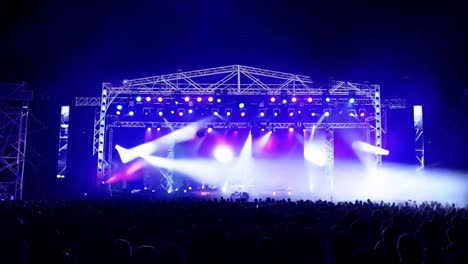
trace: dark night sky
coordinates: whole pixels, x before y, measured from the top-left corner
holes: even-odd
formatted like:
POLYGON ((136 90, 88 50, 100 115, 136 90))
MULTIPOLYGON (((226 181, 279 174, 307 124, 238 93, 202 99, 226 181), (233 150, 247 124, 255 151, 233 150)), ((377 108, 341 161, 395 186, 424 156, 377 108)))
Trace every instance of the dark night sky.
MULTIPOLYGON (((55 110, 50 118, 55 118, 56 105, 70 103, 75 96, 99 96, 101 83, 175 72, 179 69, 190 70, 234 64, 242 64, 262 68, 308 75, 321 82, 331 78, 359 82, 368 81, 381 84, 383 97, 405 97, 411 103, 424 103, 428 130, 428 140, 439 141, 437 147, 446 145, 451 134, 445 127, 458 128, 458 122, 461 97, 468 86, 467 20, 462 1, 444 1, 438 5, 424 1, 317 1, 213 1, 157 1, 151 0, 95 1, 42 1, 2 0, 0 4, 0 81, 12 82, 27 81, 38 96, 51 96, 51 100, 40 106, 55 110)), ((451 148, 461 147, 456 142, 451 148)), ((42 116, 51 114, 43 110, 42 116)), ((458 136, 463 137, 463 132, 458 132, 458 136)))
POLYGON ((360 2, 352 1, 125 1, 17 1, 7 0, 0 4, 1 30, 0 79, 4 81, 28 81, 33 88, 47 89, 51 94, 67 95, 72 98, 78 95, 98 95, 101 82, 175 72, 178 68, 188 70, 234 64, 242 64, 309 75, 318 80, 326 80, 330 77, 360 82, 367 81, 381 83, 385 93, 405 96, 415 91, 444 96, 461 94, 467 76, 461 76, 466 68, 466 29, 464 25, 462 1, 437 6, 426 3, 415 4, 375 1, 360 2), (453 87, 448 81, 457 83, 459 87, 453 87))

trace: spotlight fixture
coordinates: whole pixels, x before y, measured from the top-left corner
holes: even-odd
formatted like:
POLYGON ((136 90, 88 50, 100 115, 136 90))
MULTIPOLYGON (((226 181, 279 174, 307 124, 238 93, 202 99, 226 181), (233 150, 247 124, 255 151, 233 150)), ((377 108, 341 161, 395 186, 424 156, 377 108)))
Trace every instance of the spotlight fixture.
POLYGON ((217 108, 213 108, 212 110, 212 114, 216 116, 220 115, 219 114, 219 109, 217 108))
POLYGON ((120 115, 121 113, 121 111, 117 110, 116 113, 116 115, 120 115))
POLYGON ((288 109, 288 114, 290 117, 294 116, 295 112, 295 110, 291 108, 288 109))
POLYGON ((188 111, 189 114, 192 114, 193 112, 192 108, 191 110, 190 108, 188 111))
POLYGON ((275 117, 279 116, 280 112, 280 109, 276 108, 273 110, 273 113, 275 117))
POLYGON ((294 104, 297 100, 297 99, 295 96, 291 98, 291 100, 294 104))
POLYGON ((152 126, 151 123, 149 123, 145 125, 146 129, 146 131, 151 131, 152 130, 152 126))
POLYGON ((116 109, 118 110, 122 110, 123 108, 123 106, 119 104, 120 105, 117 105, 116 109))
POLYGON ((357 115, 356 110, 352 109, 348 110, 348 113, 350 117, 357 117, 357 115))
POLYGON ((288 131, 291 133, 294 132, 294 128, 293 127, 289 127, 288 131))
POLYGON ((230 116, 232 112, 232 109, 231 108, 227 108, 225 111, 226 116, 230 116))
POLYGON ((240 109, 242 109, 246 106, 245 105, 244 103, 240 103, 239 106, 240 109))
POLYGON ((148 116, 150 113, 150 109, 148 108, 143 108, 143 112, 145 116, 148 116))
POLYGON ((246 113, 245 111, 241 111, 240 115, 243 117, 247 114, 246 113))
POLYGON ((354 104, 355 102, 356 91, 350 91, 349 94, 349 98, 348 100, 349 104, 354 104))
POLYGON ((202 129, 198 130, 196 134, 198 136, 196 137, 203 138, 205 134, 205 131, 202 129))
POLYGON ((130 110, 128 114, 130 115, 128 116, 134 116, 135 112, 132 110, 130 110))
POLYGON ((160 131, 161 129, 161 125, 157 125, 157 131, 160 131))
POLYGON ((208 98, 208 102, 211 102, 209 103, 213 102, 213 97, 211 96, 209 97, 208 98))
POLYGON ((171 110, 171 114, 174 114, 176 112, 173 110, 171 110))
POLYGON ((330 110, 329 109, 325 109, 323 113, 325 117, 331 116, 330 115, 330 110))
POLYGON ((201 97, 197 97, 197 102, 201 102, 202 100, 202 98, 201 97))
POLYGON ((163 109, 164 108, 158 108, 157 111, 159 116, 163 116, 163 112, 164 114, 163 109))
POLYGON ((287 99, 283 99, 282 102, 283 104, 287 104, 287 99))
POLYGON ((149 97, 146 97, 146 101, 149 102, 151 101, 151 97, 147 96, 149 97))
POLYGON ((137 102, 141 102, 142 101, 142 97, 141 96, 137 96, 136 99, 137 102))
POLYGON ((190 99, 187 95, 184 99, 185 102, 189 102, 190 100, 190 99))
POLYGON ((270 100, 270 102, 274 103, 276 100, 276 98, 275 97, 271 97, 270 100))
POLYGON ((185 112, 185 109, 183 108, 179 108, 178 110, 178 114, 179 116, 183 116, 185 112))
POLYGON ((260 117, 264 117, 265 115, 265 109, 259 109, 259 115, 260 117))
POLYGON ((327 91, 323 93, 322 96, 322 100, 323 100, 328 103, 332 102, 331 101, 331 98, 329 92, 327 91))
POLYGON ((219 98, 215 101, 217 101, 217 103, 221 103, 221 98, 219 98))
POLYGON ((207 129, 207 131, 208 133, 212 133, 213 129, 212 126, 209 126, 207 129))
POLYGON ((162 97, 158 97, 157 100, 158 102, 162 102, 163 100, 163 98, 162 97))
POLYGON ((311 97, 310 97, 306 100, 310 103, 314 102, 313 101, 313 98, 311 97))
POLYGON ((364 117, 366 114, 366 110, 364 109, 359 109, 359 115, 360 117, 364 117))

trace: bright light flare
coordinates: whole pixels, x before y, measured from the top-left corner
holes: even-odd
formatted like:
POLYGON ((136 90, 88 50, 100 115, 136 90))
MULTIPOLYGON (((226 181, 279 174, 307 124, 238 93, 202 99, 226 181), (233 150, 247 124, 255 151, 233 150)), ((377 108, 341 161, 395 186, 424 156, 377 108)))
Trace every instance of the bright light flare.
POLYGON ((309 143, 304 147, 304 158, 308 161, 312 163, 321 167, 325 166, 327 162, 327 157, 324 148, 317 144, 309 143))
POLYGON ((389 155, 389 151, 385 149, 377 147, 361 141, 356 141, 352 143, 352 146, 354 150, 361 151, 367 153, 382 155, 389 155))
POLYGON ((213 154, 216 160, 222 163, 229 163, 233 158, 233 153, 231 149, 229 147, 225 146, 219 146, 214 149, 213 154))

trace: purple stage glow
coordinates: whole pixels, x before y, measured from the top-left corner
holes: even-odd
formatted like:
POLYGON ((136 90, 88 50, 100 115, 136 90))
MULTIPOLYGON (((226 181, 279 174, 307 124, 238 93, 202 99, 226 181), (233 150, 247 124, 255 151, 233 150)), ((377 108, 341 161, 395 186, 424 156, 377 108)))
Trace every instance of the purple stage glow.
POLYGON ((387 201, 398 201, 410 199, 425 200, 429 199, 458 203, 466 202, 467 185, 457 173, 426 170, 415 173, 414 167, 390 166, 379 172, 375 171, 373 156, 377 149, 369 149, 357 142, 364 142, 365 130, 335 131, 335 150, 333 188, 331 190, 330 179, 323 173, 328 164, 325 143, 325 130, 313 127, 304 133, 294 133, 294 126, 287 129, 276 129, 253 137, 250 129, 216 128, 216 134, 214 128, 201 124, 197 128, 169 131, 165 127, 161 132, 151 131, 153 140, 139 146, 128 149, 116 146, 122 160, 134 160, 116 171, 106 183, 119 184, 121 180, 134 181, 141 181, 147 170, 151 170, 157 187, 160 183, 160 169, 174 171, 174 190, 189 190, 180 184, 187 181, 196 189, 202 187, 209 188, 213 195, 219 191, 219 195, 224 195, 241 190, 248 190, 252 198, 271 196, 273 192, 279 197, 285 196, 294 199, 329 199, 332 194, 335 201, 342 201, 358 199, 381 199, 387 201), (174 140, 176 142, 174 158, 167 158, 167 152, 174 140), (205 136, 198 138, 195 132, 201 127, 207 127, 205 136))

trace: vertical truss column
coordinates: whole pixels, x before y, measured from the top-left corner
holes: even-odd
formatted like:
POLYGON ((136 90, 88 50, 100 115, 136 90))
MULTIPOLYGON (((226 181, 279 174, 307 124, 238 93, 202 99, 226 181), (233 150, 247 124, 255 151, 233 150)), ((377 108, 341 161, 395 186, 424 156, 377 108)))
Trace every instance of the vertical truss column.
POLYGON ((69 123, 69 118, 70 106, 63 105, 61 108, 60 122, 59 135, 58 161, 57 164, 57 176, 56 174, 57 179, 65 179, 67 172, 67 153, 68 145, 69 123))
POLYGON ((96 176, 97 183, 97 187, 104 182, 106 174, 106 163, 104 158, 105 156, 104 150, 105 146, 105 141, 106 119, 106 114, 108 107, 108 91, 105 83, 103 83, 102 89, 100 106, 99 113, 99 117, 95 120, 94 129, 94 144, 93 149, 94 149, 93 153, 97 153, 97 178, 96 176))
POLYGON ((414 125, 415 135, 415 152, 416 158, 420 165, 419 169, 423 169, 425 165, 424 160, 424 144, 423 123, 423 113, 422 106, 420 105, 417 105, 413 106, 414 125))
POLYGON ((112 163, 113 155, 113 142, 114 130, 112 127, 108 127, 107 138, 108 136, 107 149, 107 155, 105 158, 106 168, 105 170, 106 172, 109 176, 112 175, 112 167, 113 161, 112 163))
MULTIPOLYGON (((375 114, 375 146, 379 148, 382 148, 382 111, 381 102, 380 85, 373 85, 374 89, 374 95, 373 95, 375 114)), ((382 166, 382 155, 377 154, 375 155, 376 161, 376 169, 378 169, 379 170, 382 166)))
POLYGON ((15 199, 22 200, 23 194, 23 178, 25 166, 25 159, 27 143, 27 136, 29 113, 29 109, 28 102, 24 102, 20 112, 20 120, 18 137, 17 148, 16 174, 15 195, 15 199))
POLYGON ((326 175, 329 181, 330 187, 330 194, 331 200, 333 200, 334 192, 334 130, 332 127, 328 127, 324 130, 326 131, 326 135, 325 148, 327 160, 326 167, 326 175))
MULTIPOLYGON (((161 183, 161 187, 169 193, 172 193, 174 189, 174 170, 172 169, 161 169, 160 171, 163 177, 162 176, 161 183)), ((172 160, 175 158, 175 141, 176 140, 172 139, 171 144, 168 149, 166 158, 172 160)))

